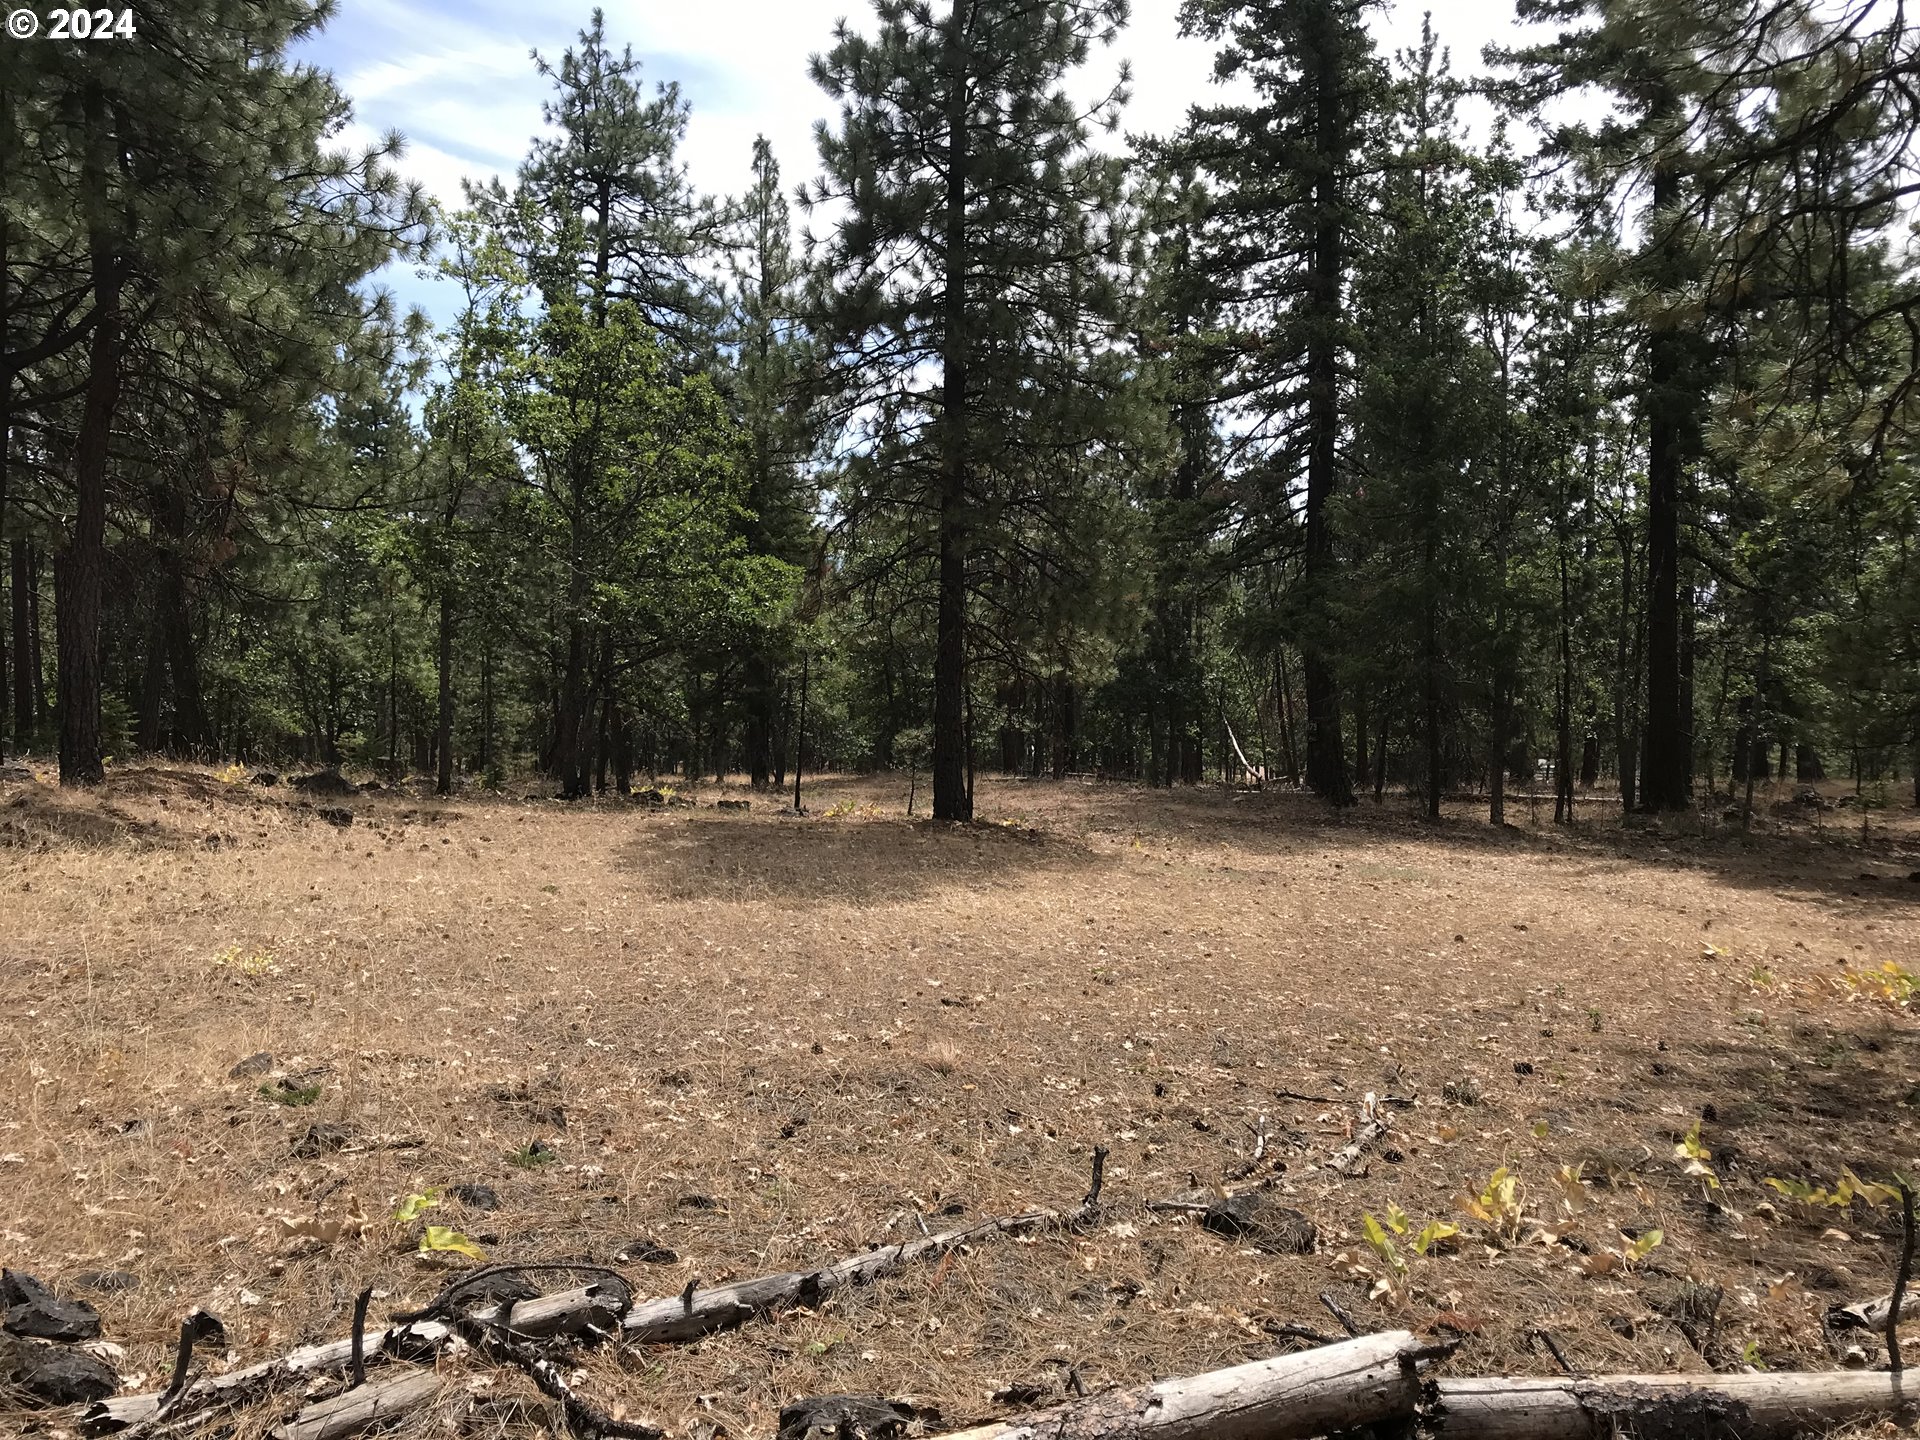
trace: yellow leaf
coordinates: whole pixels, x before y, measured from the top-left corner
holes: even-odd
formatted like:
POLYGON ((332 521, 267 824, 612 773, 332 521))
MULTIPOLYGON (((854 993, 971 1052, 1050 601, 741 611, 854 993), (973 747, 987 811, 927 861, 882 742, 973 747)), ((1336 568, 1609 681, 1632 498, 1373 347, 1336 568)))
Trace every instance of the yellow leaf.
POLYGON ((446 1226, 427 1225, 420 1239, 419 1248, 420 1253, 441 1252, 457 1253, 479 1262, 485 1260, 485 1255, 481 1248, 463 1234, 446 1226))
POLYGON ((433 1187, 422 1193, 409 1194, 394 1212, 392 1218, 397 1222, 404 1224, 410 1223, 419 1218, 422 1213, 440 1203, 441 1188, 433 1187))

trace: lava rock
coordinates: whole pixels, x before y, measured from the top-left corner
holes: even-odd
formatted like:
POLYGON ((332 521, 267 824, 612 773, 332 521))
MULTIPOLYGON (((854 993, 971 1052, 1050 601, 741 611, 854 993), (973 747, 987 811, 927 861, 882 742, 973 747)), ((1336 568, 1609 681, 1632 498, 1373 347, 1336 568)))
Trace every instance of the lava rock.
POLYGON ((471 1209, 490 1212, 500 1209, 501 1202, 497 1193, 491 1186, 480 1183, 463 1183, 450 1186, 446 1192, 461 1204, 471 1209))
POLYGON ((695 1193, 682 1195, 677 1202, 681 1208, 703 1211, 715 1211, 720 1209, 720 1204, 714 1197, 704 1194, 695 1193))
POLYGON ((315 813, 329 824, 338 828, 345 828, 353 825, 354 815, 352 811, 343 807, 319 807, 315 813))
POLYGON ((0 1270, 0 1304, 5 1304, 4 1329, 14 1335, 68 1342, 97 1338, 101 1329, 99 1314, 84 1302, 63 1300, 31 1275, 9 1269, 0 1270))
POLYGON ((751 809, 751 801, 744 799, 722 799, 715 802, 717 809, 746 811, 751 809))
POLYGON ((623 1263, 630 1262, 660 1264, 674 1264, 679 1258, 676 1252, 645 1237, 629 1241, 615 1256, 616 1260, 623 1263))
POLYGON ((276 773, 269 771, 260 771, 251 776, 251 783, 258 786, 269 787, 278 786, 281 782, 281 777, 276 773))
POLYGON ((84 1350, 0 1338, 0 1388, 16 1389, 42 1408, 87 1403, 106 1399, 118 1390, 120 1382, 117 1373, 99 1358, 84 1350))
POLYGON ((879 1396, 838 1394, 803 1398, 783 1407, 779 1413, 778 1440, 884 1440, 902 1436, 916 1413, 914 1407, 879 1396))
POLYGON ((1251 1191, 1214 1201, 1201 1216, 1201 1227, 1228 1238, 1245 1240, 1266 1253, 1302 1255, 1313 1253, 1317 1243, 1317 1229, 1311 1219, 1298 1210, 1280 1204, 1264 1191, 1251 1191))
POLYGON ((249 1078, 270 1073, 274 1065, 274 1056, 269 1052, 262 1051, 251 1055, 235 1063, 228 1072, 228 1078, 233 1079, 249 1078))

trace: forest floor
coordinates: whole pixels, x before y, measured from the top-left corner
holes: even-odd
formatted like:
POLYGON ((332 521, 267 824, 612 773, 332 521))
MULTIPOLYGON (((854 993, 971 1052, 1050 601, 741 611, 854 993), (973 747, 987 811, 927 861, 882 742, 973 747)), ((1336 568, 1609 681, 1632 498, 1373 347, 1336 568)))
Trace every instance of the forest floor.
MULTIPOLYGON (((92 796, 0 782, 0 1259, 98 1307, 129 1387, 161 1388, 182 1314, 199 1304, 224 1317, 238 1362, 345 1332, 355 1292, 376 1285, 375 1316, 428 1299, 449 1273, 390 1212, 430 1186, 490 1186, 496 1210, 445 1200, 422 1219, 462 1230, 495 1258, 613 1258, 645 1239, 678 1258, 622 1267, 647 1296, 818 1263, 969 1218, 1078 1202, 1096 1143, 1110 1147, 1103 1222, 1086 1233, 980 1243, 948 1261, 692 1344, 583 1358, 585 1391, 694 1440, 771 1435, 778 1406, 801 1393, 876 1392, 935 1404, 946 1428, 1002 1412, 992 1394, 1022 1380, 1059 1394, 1070 1363, 1088 1386, 1201 1371, 1276 1351, 1269 1321, 1335 1329, 1318 1296, 1331 1289, 1366 1326, 1406 1325, 1463 1340, 1451 1373, 1553 1372, 1538 1326, 1589 1372, 1834 1366, 1820 1315, 1889 1289, 1900 1227, 1884 1210, 1811 1208, 1765 1188, 1769 1177, 1881 1176, 1920 1155, 1920 1029, 1868 976, 1920 967, 1920 824, 1904 786, 1863 843, 1852 811, 1768 819, 1757 834, 1709 825, 1626 826, 1599 800, 1566 832, 1521 798, 1502 832, 1466 808, 1430 824, 1394 798, 1335 817, 1304 796, 980 779, 981 824, 954 829, 904 817, 904 777, 815 782, 806 819, 709 784, 690 809, 479 796, 357 795, 340 829, 291 794, 184 768, 121 768, 92 796), (1142 1205, 1244 1168, 1263 1116, 1270 1137, 1260 1171, 1320 1229, 1317 1254, 1268 1255, 1142 1205), (1397 1293, 1367 1298, 1386 1269, 1360 1232, 1390 1209, 1463 1227, 1450 1252, 1411 1259, 1397 1293), (1354 1179, 1327 1169, 1371 1093, 1415 1098, 1354 1179), (1494 1244, 1460 1205, 1504 1165, 1520 1178, 1516 1234, 1494 1244), (286 1224, 370 1216, 362 1238, 290 1238, 286 1224), (1717 1191, 1675 1150, 1697 1122, 1717 1191), (128 1271, 138 1288, 89 1292, 84 1275, 128 1271), (1632 1264, 1624 1229, 1665 1239, 1632 1264)), ((516 1434, 506 1375, 454 1391, 474 1433, 516 1434)))

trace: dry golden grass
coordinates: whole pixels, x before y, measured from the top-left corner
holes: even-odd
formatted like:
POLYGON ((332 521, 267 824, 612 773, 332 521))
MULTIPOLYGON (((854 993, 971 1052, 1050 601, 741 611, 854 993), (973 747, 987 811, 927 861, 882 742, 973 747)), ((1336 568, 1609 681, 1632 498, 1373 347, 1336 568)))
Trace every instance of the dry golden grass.
MULTIPOLYGON (((1316 1296, 1332 1286, 1367 1320, 1465 1332, 1457 1373, 1553 1369, 1526 1334, 1544 1325, 1591 1371, 1705 1368, 1672 1319, 1692 1280, 1724 1287, 1712 1357, 1824 1366, 1820 1311, 1886 1289, 1895 1251, 1884 1214, 1764 1210, 1766 1175, 1882 1174, 1918 1153, 1914 1025, 1838 982, 1887 962, 1920 971, 1920 851, 1911 808, 1879 812, 1866 850, 1843 815, 1754 835, 1629 830, 1597 815, 1574 835, 1411 820, 1395 803, 1336 818, 1302 797, 981 781, 982 825, 954 830, 905 819, 903 781, 828 781, 813 790, 814 816, 693 809, 359 796, 351 829, 333 829, 280 791, 180 769, 121 771, 95 796, 0 787, 0 1254, 66 1290, 85 1270, 131 1270, 136 1291, 91 1296, 130 1373, 158 1385, 180 1316, 197 1303, 225 1317, 239 1361, 344 1332, 353 1293, 377 1285, 376 1315, 425 1299, 447 1276, 388 1215, 406 1194, 462 1181, 495 1187, 499 1211, 431 1210, 502 1258, 610 1258, 639 1237, 674 1249, 676 1264, 623 1266, 649 1296, 829 1259, 952 1220, 1078 1200, 1095 1143, 1110 1145, 1108 1226, 1089 1235, 986 1245, 862 1292, 691 1345, 585 1359, 589 1393, 685 1434, 770 1435, 777 1406, 799 1393, 874 1391, 931 1400, 952 1423, 993 1412, 992 1391, 1076 1365, 1089 1385, 1202 1370, 1275 1350, 1264 1319, 1332 1327, 1316 1296), (1358 1254, 1362 1211, 1466 1221, 1454 1199, 1506 1163, 1523 1177, 1532 1215, 1554 1219, 1562 1164, 1594 1181, 1580 1234, 1616 1246, 1621 1224, 1666 1234, 1644 1270, 1589 1278, 1564 1245, 1482 1246, 1412 1263, 1407 1299, 1373 1303, 1335 1256, 1358 1254), (1322 1253, 1298 1259, 1253 1253, 1138 1205, 1240 1166, 1265 1115, 1285 1194, 1320 1225, 1322 1253), (1420 1096, 1361 1179, 1324 1169, 1368 1091, 1420 1096), (1710 1205, 1673 1146, 1701 1114, 1726 1210, 1710 1205), (338 1220, 357 1199, 373 1221, 363 1239, 289 1240, 279 1220, 338 1220), (347 1148, 298 1154, 312 1125, 343 1127, 347 1148), (285 1076, 319 1096, 292 1106, 261 1093, 285 1076), (229 1078, 237 1060, 272 1053, 272 1074, 229 1078), (556 1158, 523 1166, 536 1139, 556 1158)), ((472 1434, 511 1434, 520 1379, 501 1374, 458 1403, 472 1434)))

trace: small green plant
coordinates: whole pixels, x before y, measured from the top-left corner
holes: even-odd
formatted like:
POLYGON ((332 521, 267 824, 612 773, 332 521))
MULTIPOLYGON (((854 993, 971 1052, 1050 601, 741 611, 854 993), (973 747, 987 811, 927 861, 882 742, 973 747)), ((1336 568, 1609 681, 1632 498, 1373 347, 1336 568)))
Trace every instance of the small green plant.
POLYGON ((1603 1019, 1602 1012, 1596 1007, 1589 1007, 1586 1012, 1589 1031, 1593 1033, 1601 1033, 1603 1026, 1603 1019))
POLYGON ((235 943, 214 956, 213 963, 217 968, 226 969, 250 978, 257 978, 263 975, 277 972, 278 966, 270 953, 265 951, 249 951, 235 943))
POLYGON ((1843 981, 1855 995, 1901 1008, 1909 1008, 1920 991, 1920 977, 1893 961, 1886 961, 1875 971, 1847 971, 1843 981))
POLYGON ((420 1238, 418 1248, 419 1254, 455 1253, 478 1262, 484 1262, 486 1257, 484 1251, 463 1233, 446 1226, 427 1225, 420 1238))
POLYGON ((1742 1362, 1748 1366, 1758 1370, 1765 1371, 1770 1368, 1761 1351, 1757 1341, 1748 1339, 1743 1347, 1742 1354, 1742 1362))
POLYGON ((1717 1175, 1709 1163, 1712 1152, 1702 1141, 1700 1135, 1701 1121, 1696 1119, 1690 1129, 1674 1146, 1675 1157, 1684 1161, 1683 1173, 1701 1179, 1708 1194, 1721 1188, 1717 1175))
POLYGON ((535 1140, 510 1153, 507 1157, 509 1163, 518 1168, 528 1169, 540 1167, 550 1163, 557 1157, 553 1149, 541 1141, 535 1140))
POLYGON ((1656 1228, 1649 1228, 1631 1236, 1621 1232, 1628 1243, 1622 1248, 1598 1248, 1580 1256, 1577 1263, 1582 1272, 1591 1277, 1605 1276, 1619 1270, 1630 1272, 1664 1242, 1664 1233, 1656 1228))
POLYGON ((298 1085, 291 1081, 284 1079, 274 1084, 263 1084, 258 1088, 261 1095, 281 1105, 296 1108, 312 1105, 318 1100, 323 1088, 317 1083, 307 1086, 298 1085))
POLYGON ((1464 1194, 1455 1201, 1465 1212, 1491 1229, 1495 1235, 1510 1242, 1516 1237, 1524 1215, 1525 1191, 1517 1175, 1504 1165, 1495 1169, 1477 1194, 1464 1194))
POLYGON ((432 1187, 424 1192, 409 1194, 395 1210, 392 1217, 397 1223, 408 1224, 418 1219, 426 1210, 439 1205, 442 1192, 441 1187, 432 1187))
POLYGON ((1370 1212, 1363 1212, 1362 1231, 1367 1244, 1385 1267, 1385 1273, 1376 1280, 1372 1294, 1374 1298, 1390 1297, 1397 1302, 1406 1299, 1411 1270, 1410 1262, 1395 1240, 1403 1241, 1413 1257, 1426 1258, 1459 1234, 1458 1227, 1442 1220, 1429 1220, 1415 1232, 1411 1218, 1395 1203, 1390 1202, 1384 1224, 1370 1212))
POLYGON ((1843 1167, 1839 1179, 1830 1186, 1816 1184, 1812 1181, 1796 1178, 1766 1177, 1763 1184, 1788 1199, 1812 1208, 1848 1209, 1857 1199, 1871 1209, 1901 1199, 1898 1186, 1861 1180, 1849 1167, 1843 1167))

